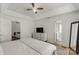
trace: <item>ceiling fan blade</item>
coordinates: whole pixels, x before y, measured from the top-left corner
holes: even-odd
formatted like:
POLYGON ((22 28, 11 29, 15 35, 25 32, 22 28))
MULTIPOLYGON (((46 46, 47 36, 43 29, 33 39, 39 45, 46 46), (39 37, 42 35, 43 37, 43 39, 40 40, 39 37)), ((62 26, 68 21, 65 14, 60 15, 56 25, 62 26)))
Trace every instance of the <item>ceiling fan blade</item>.
POLYGON ((45 8, 36 8, 39 10, 43 10, 45 8))
POLYGON ((31 3, 33 8, 35 7, 34 3, 31 3))
POLYGON ((25 9, 29 11, 33 9, 25 9))

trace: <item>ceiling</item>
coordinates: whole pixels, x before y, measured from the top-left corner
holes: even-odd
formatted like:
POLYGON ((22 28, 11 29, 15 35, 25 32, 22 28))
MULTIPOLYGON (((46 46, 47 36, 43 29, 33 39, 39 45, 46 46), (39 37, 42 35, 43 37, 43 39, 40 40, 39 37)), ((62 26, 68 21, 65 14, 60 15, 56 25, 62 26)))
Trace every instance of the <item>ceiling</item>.
MULTIPOLYGON (((27 11, 26 9, 30 8, 31 10, 32 6, 31 3, 8 3, 7 6, 8 6, 7 9, 20 13, 25 15, 29 16, 34 19, 38 18, 44 14, 45 14, 51 11, 56 10, 59 8, 63 7, 67 5, 71 5, 71 2, 70 4, 68 3, 35 3, 35 6, 38 7, 43 7, 45 9, 43 10, 42 10, 38 11, 40 10, 36 11, 39 13, 36 14, 32 11, 27 11)), ((76 7, 76 6, 79 7, 79 4, 72 4, 76 7)))

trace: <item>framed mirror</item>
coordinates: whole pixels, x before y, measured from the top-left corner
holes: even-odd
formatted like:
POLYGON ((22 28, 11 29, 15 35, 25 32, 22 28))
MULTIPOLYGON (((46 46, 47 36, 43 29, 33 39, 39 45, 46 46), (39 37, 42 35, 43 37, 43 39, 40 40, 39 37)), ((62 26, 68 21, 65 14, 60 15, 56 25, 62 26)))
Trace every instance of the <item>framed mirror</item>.
POLYGON ((70 48, 71 49, 77 53, 78 55, 79 51, 79 41, 78 43, 79 37, 78 38, 79 32, 79 21, 75 22, 73 22, 71 23, 70 36, 69 46, 70 48))

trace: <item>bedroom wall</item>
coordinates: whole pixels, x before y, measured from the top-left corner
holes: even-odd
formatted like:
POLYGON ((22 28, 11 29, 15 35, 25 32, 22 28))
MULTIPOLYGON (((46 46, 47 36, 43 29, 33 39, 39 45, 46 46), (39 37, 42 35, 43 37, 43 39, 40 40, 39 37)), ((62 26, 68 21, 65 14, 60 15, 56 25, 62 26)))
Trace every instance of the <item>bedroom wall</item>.
POLYGON ((31 34, 33 31, 34 24, 31 18, 27 16, 26 17, 22 15, 21 15, 18 13, 11 11, 10 12, 2 13, 1 14, 1 18, 0 16, 1 20, 0 18, 1 24, 1 29, 0 27, 1 31, 1 36, 2 34, 1 39, 0 41, 4 41, 11 40, 12 28, 11 30, 12 22, 12 21, 16 21, 21 23, 21 39, 31 37, 31 34), (10 16, 10 14, 11 14, 11 15, 10 16))
POLYGON ((36 25, 36 27, 43 27, 44 28, 44 32, 47 33, 48 38, 47 36, 48 43, 49 42, 51 43, 55 41, 54 39, 55 39, 54 35, 55 37, 54 32, 54 27, 55 25, 53 19, 51 23, 51 19, 42 19, 40 20, 35 21, 36 25))
MULTIPOLYGON (((1 20, 0 21, 0 41, 1 39, 1 20)), ((0 18, 1 19, 1 15, 0 18)))
POLYGON ((70 26, 71 22, 75 21, 79 21, 79 11, 74 11, 76 12, 67 13, 55 16, 53 16, 49 18, 45 18, 38 20, 35 21, 36 25, 36 27, 42 26, 43 28, 44 26, 45 33, 49 34, 48 35, 48 42, 53 43, 55 42, 55 21, 60 20, 62 21, 62 33, 63 31, 62 36, 62 40, 63 44, 65 47, 69 47, 70 31, 70 26))

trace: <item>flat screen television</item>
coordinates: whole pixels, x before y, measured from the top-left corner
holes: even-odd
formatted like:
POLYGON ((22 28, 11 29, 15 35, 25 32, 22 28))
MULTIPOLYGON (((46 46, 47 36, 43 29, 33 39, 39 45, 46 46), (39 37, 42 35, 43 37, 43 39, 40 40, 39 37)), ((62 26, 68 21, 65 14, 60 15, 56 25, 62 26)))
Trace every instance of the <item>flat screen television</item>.
POLYGON ((44 31, 43 32, 43 27, 39 27, 41 28, 36 28, 36 32, 39 33, 43 33, 44 31))

